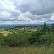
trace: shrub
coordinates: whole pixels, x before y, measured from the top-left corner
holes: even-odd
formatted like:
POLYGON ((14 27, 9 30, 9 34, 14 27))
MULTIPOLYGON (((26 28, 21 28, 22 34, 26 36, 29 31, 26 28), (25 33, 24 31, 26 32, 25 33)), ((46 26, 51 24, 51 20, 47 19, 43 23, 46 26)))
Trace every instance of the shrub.
POLYGON ((4 38, 4 37, 1 33, 0 35, 0 46, 5 45, 4 38))
POLYGON ((31 37, 28 39, 30 43, 31 44, 32 44, 36 43, 38 46, 40 38, 42 34, 41 32, 37 31, 38 32, 33 32, 31 37))
POLYGON ((17 35, 14 33, 10 35, 10 33, 5 39, 6 44, 10 46, 15 46, 13 47, 18 46, 19 42, 17 35))

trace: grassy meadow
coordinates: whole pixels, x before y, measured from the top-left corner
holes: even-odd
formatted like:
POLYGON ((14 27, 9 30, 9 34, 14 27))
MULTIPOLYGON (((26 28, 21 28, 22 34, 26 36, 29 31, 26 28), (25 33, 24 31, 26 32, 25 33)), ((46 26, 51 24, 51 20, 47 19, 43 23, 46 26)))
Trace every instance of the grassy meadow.
POLYGON ((1 47, 0 50, 0 54, 54 54, 54 47, 50 46, 52 47, 1 47))

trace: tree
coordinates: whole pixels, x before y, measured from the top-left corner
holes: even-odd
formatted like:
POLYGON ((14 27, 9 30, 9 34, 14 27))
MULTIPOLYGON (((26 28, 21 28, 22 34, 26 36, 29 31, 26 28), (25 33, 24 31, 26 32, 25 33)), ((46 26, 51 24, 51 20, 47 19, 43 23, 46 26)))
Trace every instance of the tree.
POLYGON ((39 43, 40 39, 40 38, 42 34, 40 31, 36 31, 38 32, 33 32, 31 37, 29 39, 30 44, 32 44, 36 43, 38 45, 40 42, 39 43))
POLYGON ((45 33, 50 31, 50 29, 47 25, 45 21, 44 23, 42 31, 41 29, 42 34, 47 34, 45 33))
POLYGON ((51 29, 53 33, 54 30, 54 24, 51 24, 51 29))
POLYGON ((6 37, 4 41, 6 42, 6 44, 13 47, 18 46, 19 42, 18 37, 15 33, 11 34, 10 36, 10 34, 6 37))

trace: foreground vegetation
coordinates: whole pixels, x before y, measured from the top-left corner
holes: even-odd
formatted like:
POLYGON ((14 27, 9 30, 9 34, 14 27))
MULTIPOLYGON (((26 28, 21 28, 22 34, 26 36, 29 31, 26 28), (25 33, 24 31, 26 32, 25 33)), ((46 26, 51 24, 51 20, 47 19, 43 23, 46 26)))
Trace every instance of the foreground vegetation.
POLYGON ((41 46, 43 47, 13 47, 15 48, 11 47, 0 47, 0 54, 54 54, 54 47, 50 46, 52 47, 47 47, 41 46))
POLYGON ((53 24, 49 26, 48 26, 45 22, 43 26, 31 27, 15 27, 5 28, 1 28, 0 31, 0 53, 3 54, 54 54, 54 50, 53 52, 54 48, 54 24, 53 24))

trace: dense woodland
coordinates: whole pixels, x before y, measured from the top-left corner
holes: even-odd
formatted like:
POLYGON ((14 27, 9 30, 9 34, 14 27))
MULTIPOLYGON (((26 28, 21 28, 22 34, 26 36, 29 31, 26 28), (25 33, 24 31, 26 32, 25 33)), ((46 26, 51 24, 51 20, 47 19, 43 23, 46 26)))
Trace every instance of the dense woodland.
POLYGON ((51 24, 50 26, 45 23, 44 24, 43 26, 29 27, 25 27, 21 28, 23 27, 19 27, 5 28, 0 28, 2 30, 3 29, 8 32, 9 31, 13 33, 11 34, 6 35, 8 36, 3 36, 1 32, 0 35, 0 46, 4 46, 17 47, 21 47, 34 46, 45 46, 54 45, 54 24, 51 24), (33 30, 32 31, 32 29, 33 29, 33 30), (36 30, 35 31, 35 29, 36 29, 36 30))

